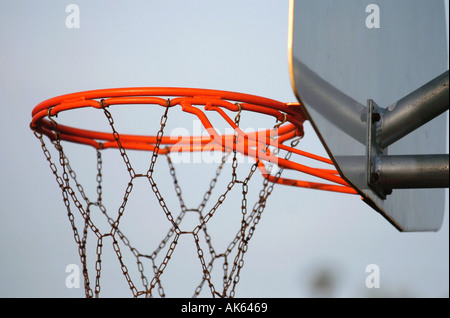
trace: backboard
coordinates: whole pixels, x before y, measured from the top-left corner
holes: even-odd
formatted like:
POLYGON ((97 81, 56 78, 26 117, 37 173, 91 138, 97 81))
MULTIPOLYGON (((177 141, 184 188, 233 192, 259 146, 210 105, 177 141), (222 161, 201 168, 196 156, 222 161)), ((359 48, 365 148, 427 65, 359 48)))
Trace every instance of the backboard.
MULTIPOLYGON (((444 154, 446 150, 448 95, 448 71, 444 77, 446 81, 446 107, 426 123, 377 150, 371 149, 372 141, 379 144, 379 124, 370 127, 372 110, 383 115, 394 109, 398 101, 442 74, 448 69, 445 13, 444 2, 440 0, 427 1, 415 0, 392 1, 388 0, 349 0, 345 1, 323 0, 291 0, 290 7, 288 52, 291 81, 294 92, 304 108, 315 130, 343 178, 356 189, 365 201, 401 231, 437 231, 443 222, 446 186, 440 187, 394 186, 392 191, 378 191, 371 183, 372 177, 379 177, 371 172, 371 150, 380 151, 380 155, 404 159, 444 154)), ((446 165, 448 180, 448 155, 441 155, 441 164, 446 165)), ((414 118, 430 113, 426 110, 414 118)))

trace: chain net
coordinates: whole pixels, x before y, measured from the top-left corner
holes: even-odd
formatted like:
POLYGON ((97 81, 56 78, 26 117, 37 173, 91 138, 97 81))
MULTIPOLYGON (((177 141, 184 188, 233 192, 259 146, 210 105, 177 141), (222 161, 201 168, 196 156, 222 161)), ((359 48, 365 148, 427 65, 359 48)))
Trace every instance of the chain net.
MULTIPOLYGON (((41 132, 35 129, 34 134, 40 141, 44 155, 60 189, 81 263, 86 297, 99 297, 101 293, 103 266, 103 253, 106 242, 110 242, 124 279, 134 297, 166 297, 165 284, 165 271, 182 238, 188 236, 192 238, 201 272, 192 294, 193 298, 205 293, 211 297, 234 297, 239 282, 250 241, 260 220, 275 183, 280 177, 283 169, 279 168, 272 176, 270 170, 273 165, 269 166, 267 173, 272 178, 264 178, 256 201, 251 207, 248 201, 249 182, 258 168, 259 160, 255 161, 244 176, 238 177, 237 169, 238 163, 236 150, 224 151, 220 162, 200 203, 197 208, 188 208, 185 203, 180 183, 177 178, 176 167, 171 159, 170 153, 161 142, 164 135, 170 107, 166 107, 161 119, 158 133, 147 171, 138 173, 132 165, 119 133, 116 129, 113 117, 107 107, 101 107, 111 128, 113 137, 125 165, 129 178, 125 191, 115 217, 111 215, 104 202, 103 148, 99 147, 96 151, 96 194, 94 199, 88 197, 74 170, 64 149, 65 144, 60 136, 58 123, 48 110, 48 117, 54 134, 48 145, 41 132), (170 228, 157 244, 157 248, 148 253, 137 247, 121 229, 121 221, 128 211, 127 204, 137 179, 143 179, 150 184, 152 193, 156 197, 160 211, 170 223, 170 228), (241 204, 240 228, 224 250, 218 251, 214 246, 208 227, 209 223, 226 199, 233 188, 239 188, 241 204), (155 165, 158 160, 166 160, 170 174, 179 204, 177 209, 170 208, 161 192, 155 177, 155 165), (226 163, 231 161, 232 174, 225 189, 213 198, 213 191, 219 191, 215 187, 226 163), (186 214, 197 214, 198 224, 191 231, 183 230, 182 224, 186 214), (107 220, 108 226, 107 230, 102 230, 94 221, 93 213, 100 213, 107 220), (88 251, 88 237, 93 238, 95 254, 90 256, 88 251), (222 267, 218 272, 222 277, 219 281, 213 279, 213 267, 222 267), (91 256, 95 260, 95 269, 90 268, 87 261, 91 256), (132 255, 133 262, 124 257, 125 251, 132 255), (81 215, 82 221, 81 225, 74 220, 81 215), (56 151, 50 152, 49 145, 53 146, 56 151), (138 275, 132 275, 131 266, 138 275), (144 263, 152 266, 144 269, 144 263), (207 209, 207 203, 211 203, 212 207, 207 209)), ((234 122, 239 127, 240 113, 235 117, 234 122)), ((279 125, 275 125, 272 138, 276 138, 276 130, 279 125)), ((289 159, 291 152, 287 152, 284 159, 289 159)), ((233 138, 240 138, 237 133, 233 138)), ((299 141, 294 140, 292 146, 299 141)))

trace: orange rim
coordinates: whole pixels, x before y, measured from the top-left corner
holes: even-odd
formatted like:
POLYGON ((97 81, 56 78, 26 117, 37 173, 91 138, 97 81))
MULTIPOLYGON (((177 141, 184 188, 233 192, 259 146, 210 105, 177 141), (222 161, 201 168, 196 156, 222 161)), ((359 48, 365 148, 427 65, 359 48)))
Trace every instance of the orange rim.
POLYGON ((207 150, 236 151, 256 159, 260 171, 264 177, 281 184, 346 193, 357 193, 339 175, 335 169, 320 169, 307 166, 294 161, 279 157, 267 150, 270 146, 332 165, 331 160, 283 144, 283 142, 303 137, 303 124, 306 118, 299 103, 285 103, 259 96, 225 91, 202 89, 159 87, 136 87, 94 90, 63 95, 46 100, 37 105, 32 112, 31 128, 35 131, 47 135, 51 140, 59 139, 89 145, 97 149, 118 148, 153 151, 157 142, 157 136, 129 135, 120 135, 121 145, 119 146, 111 132, 102 132, 71 127, 55 123, 52 117, 64 111, 88 107, 102 109, 115 105, 137 104, 170 107, 180 106, 183 111, 193 114, 199 119, 208 132, 209 136, 195 136, 175 138, 160 136, 160 143, 167 147, 159 149, 161 154, 173 151, 202 151, 207 150), (235 112, 246 111, 255 112, 274 117, 281 122, 276 129, 277 139, 271 138, 274 128, 252 133, 244 133, 223 110, 235 112), (336 183, 329 184, 282 178, 275 180, 267 171, 262 161, 274 163, 283 168, 294 170, 336 183), (235 131, 240 138, 236 139, 235 135, 219 135, 207 117, 207 112, 218 112, 235 131))

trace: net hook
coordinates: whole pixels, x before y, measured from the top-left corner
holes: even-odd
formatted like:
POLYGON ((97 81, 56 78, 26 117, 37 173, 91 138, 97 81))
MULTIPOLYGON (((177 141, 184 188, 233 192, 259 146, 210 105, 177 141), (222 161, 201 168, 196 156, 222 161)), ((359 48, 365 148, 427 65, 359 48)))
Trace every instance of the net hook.
POLYGON ((297 137, 291 141, 291 147, 296 147, 300 141, 303 137, 304 136, 299 136, 297 137))
POLYGON ((237 113, 236 117, 240 116, 242 109, 242 107, 240 103, 235 103, 236 107, 237 105, 239 109, 238 111, 238 115, 237 113))
POLYGON ((47 115, 55 132, 55 136, 58 141, 60 138, 60 134, 58 128, 58 123, 51 117, 56 116, 57 118, 57 114, 55 115, 51 115, 51 111, 53 108, 54 107, 50 107, 47 111, 47 115))
POLYGON ((286 113, 282 114, 284 115, 284 117, 282 121, 282 122, 279 123, 274 126, 274 129, 277 129, 283 124, 287 121, 287 117, 286 113))

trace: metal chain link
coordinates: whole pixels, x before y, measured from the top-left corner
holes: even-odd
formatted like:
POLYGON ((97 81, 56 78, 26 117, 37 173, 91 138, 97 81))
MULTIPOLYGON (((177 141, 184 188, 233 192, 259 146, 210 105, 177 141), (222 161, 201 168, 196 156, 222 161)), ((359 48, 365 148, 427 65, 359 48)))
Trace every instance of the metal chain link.
MULTIPOLYGON (((196 209, 187 209, 182 196, 182 191, 177 179, 175 168, 167 152, 166 156, 180 208, 180 214, 175 218, 167 206, 153 177, 153 173, 158 156, 170 106, 169 99, 160 122, 160 128, 156 136, 156 142, 150 162, 150 166, 145 175, 136 173, 121 142, 120 136, 115 127, 113 117, 102 100, 102 108, 112 130, 112 134, 130 177, 122 202, 118 210, 118 217, 114 220, 106 212, 106 208, 103 204, 102 173, 103 160, 101 155, 102 143, 97 151, 97 198, 95 202, 90 201, 63 151, 56 121, 48 114, 55 135, 52 142, 59 155, 59 164, 62 170, 60 175, 40 132, 33 132, 40 141, 43 152, 62 192, 63 199, 74 235, 83 269, 86 297, 98 297, 101 290, 100 281, 102 266, 103 237, 112 237, 112 245, 121 267, 122 272, 134 296, 144 295, 152 297, 152 291, 156 286, 161 297, 166 296, 160 279, 169 262, 182 234, 192 234, 197 250, 197 255, 203 270, 202 280, 195 290, 194 297, 199 295, 204 284, 208 284, 212 297, 228 297, 234 297, 236 285, 240 282, 240 274, 244 264, 244 256, 248 249, 248 245, 260 220, 268 198, 273 191, 274 183, 280 178, 283 168, 278 169, 274 181, 270 182, 268 178, 264 178, 262 188, 259 193, 259 199, 248 213, 248 184, 259 164, 259 159, 254 163, 244 180, 238 179, 237 169, 238 165, 236 145, 240 137, 236 131, 233 137, 233 151, 224 154, 212 180, 200 203, 196 209), (133 180, 137 177, 146 177, 149 181, 153 192, 166 217, 173 225, 151 255, 142 254, 134 247, 119 228, 119 222, 124 213, 129 196, 133 189, 133 180), (242 191, 241 208, 242 219, 240 228, 223 253, 217 255, 206 226, 236 184, 240 182, 242 191), (232 172, 230 181, 211 209, 205 214, 204 210, 225 164, 232 153, 233 157, 231 165, 232 172), (96 259, 95 266, 96 273, 94 294, 90 286, 86 256, 86 249, 88 229, 92 230, 97 237, 96 259), (116 235, 135 257, 144 289, 139 291, 133 281, 124 260, 116 235), (101 234, 91 219, 91 206, 97 206, 107 219, 111 227, 110 233, 101 234), (218 292, 212 281, 211 273, 214 261, 223 257, 223 290, 218 292), (182 232, 179 227, 187 211, 197 212, 199 216, 199 224, 191 232, 182 232), (71 208, 71 200, 84 218, 83 235, 80 237, 71 208), (151 259, 154 277, 149 282, 145 274, 141 257, 151 259), (207 264, 204 251, 201 247, 199 233, 202 229, 211 259, 207 264), (86 204, 86 211, 71 186, 70 179, 74 182, 79 193, 86 204), (160 264, 156 265, 156 257, 172 240, 160 264), (228 260, 236 246, 237 247, 230 270, 228 260)), ((236 103, 240 110, 233 121, 239 126, 242 108, 240 104, 236 103)), ((280 124, 276 124, 269 138, 274 138, 280 124)), ((270 176, 273 165, 272 163, 267 170, 270 176)), ((284 158, 289 159, 292 153, 288 152, 284 158)), ((290 144, 296 145, 297 139, 290 144)), ((278 148, 273 153, 278 154, 278 148)), ((270 146, 266 145, 266 152, 270 146)))
MULTIPOLYGON (((83 268, 83 273, 85 288, 85 295, 89 298, 93 297, 93 293, 90 285, 86 262, 86 253, 85 238, 81 239, 80 238, 75 222, 75 218, 71 210, 69 197, 67 191, 71 189, 68 180, 68 176, 66 170, 66 161, 62 147, 59 133, 55 133, 55 138, 52 143, 59 154, 59 162, 62 166, 63 172, 61 177, 49 151, 43 139, 42 134, 35 131, 34 134, 40 140, 42 149, 45 157, 49 164, 51 170, 55 177, 57 183, 62 191, 63 201, 67 211, 67 215, 73 231, 74 239, 78 247, 78 252, 83 268)), ((48 113, 54 130, 58 131, 57 123, 50 116, 50 109, 48 113)), ((76 204, 86 221, 88 220, 88 214, 80 208, 80 204, 76 204)))
MULTIPOLYGON (((252 166, 249 176, 243 183, 242 216, 243 215, 242 225, 240 230, 237 234, 235 238, 230 244, 225 252, 225 256, 229 255, 239 241, 238 250, 234 260, 232 269, 227 280, 224 280, 224 297, 232 281, 233 285, 229 295, 232 299, 235 295, 235 289, 240 279, 240 272, 244 264, 243 258, 248 248, 248 244, 253 235, 256 225, 258 224, 265 207, 267 199, 273 190, 273 187, 276 182, 281 176, 283 169, 279 169, 275 177, 274 181, 269 184, 269 178, 264 178, 263 183, 263 187, 260 192, 259 197, 259 201, 256 202, 251 213, 246 220, 247 209, 246 205, 247 203, 246 196, 248 188, 247 184, 257 167, 259 160, 252 166), (245 237, 245 231, 253 220, 253 226, 249 228, 249 233, 245 237), (232 278, 235 271, 236 275, 232 278)), ((269 138, 274 139, 277 134, 277 130, 280 124, 276 124, 269 138)), ((271 163, 267 173, 270 174, 273 166, 271 163)), ((288 152, 286 155, 286 159, 290 157, 292 153, 288 152)), ((264 150, 266 152, 269 146, 267 144, 264 150)), ((278 153, 278 149, 275 149, 274 153, 278 153)), ((228 274, 225 270, 225 276, 228 274)))

